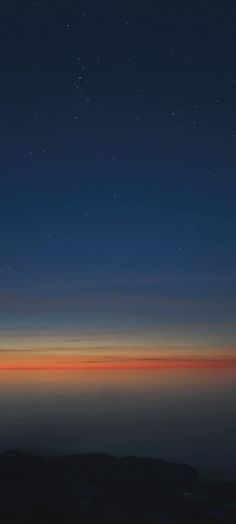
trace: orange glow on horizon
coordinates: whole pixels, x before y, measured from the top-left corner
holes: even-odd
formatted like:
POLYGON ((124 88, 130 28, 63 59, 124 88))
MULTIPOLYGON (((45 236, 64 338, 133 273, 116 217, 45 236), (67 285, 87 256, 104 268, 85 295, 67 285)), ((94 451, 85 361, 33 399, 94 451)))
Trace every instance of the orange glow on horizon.
POLYGON ((105 359, 85 361, 77 359, 71 359, 71 361, 60 362, 56 359, 38 358, 16 359, 4 359, 3 363, 0 360, 0 371, 18 371, 57 370, 116 370, 149 369, 218 369, 225 368, 236 369, 236 359, 232 358, 205 358, 165 358, 155 359, 135 358, 119 359, 110 361, 105 359))

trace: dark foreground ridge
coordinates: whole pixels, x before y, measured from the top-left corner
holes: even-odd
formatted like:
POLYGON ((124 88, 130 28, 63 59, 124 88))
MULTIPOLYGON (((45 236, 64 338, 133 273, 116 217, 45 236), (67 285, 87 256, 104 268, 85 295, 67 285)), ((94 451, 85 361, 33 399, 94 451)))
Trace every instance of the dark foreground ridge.
POLYGON ((0 524, 12 523, 43 524, 51 523, 102 524, 175 524, 236 523, 236 484, 200 482, 196 468, 186 465, 176 464, 156 459, 132 457, 117 458, 107 454, 71 455, 44 457, 13 450, 0 453, 0 524))

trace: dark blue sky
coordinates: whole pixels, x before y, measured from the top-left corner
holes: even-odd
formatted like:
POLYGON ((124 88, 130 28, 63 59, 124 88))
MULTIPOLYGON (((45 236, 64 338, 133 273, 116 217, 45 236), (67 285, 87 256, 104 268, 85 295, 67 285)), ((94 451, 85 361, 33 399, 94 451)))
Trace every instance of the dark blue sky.
POLYGON ((135 2, 15 1, 1 2, 0 15, 1 116, 0 129, 1 186, 0 197, 0 314, 0 343, 3 348, 17 345, 15 336, 62 337, 65 329, 69 340, 81 333, 93 336, 98 332, 100 342, 112 331, 114 345, 130 343, 161 345, 168 339, 173 346, 220 346, 223 351, 235 349, 235 327, 236 252, 235 245, 236 214, 235 209, 236 83, 235 2, 229 2, 135 2))

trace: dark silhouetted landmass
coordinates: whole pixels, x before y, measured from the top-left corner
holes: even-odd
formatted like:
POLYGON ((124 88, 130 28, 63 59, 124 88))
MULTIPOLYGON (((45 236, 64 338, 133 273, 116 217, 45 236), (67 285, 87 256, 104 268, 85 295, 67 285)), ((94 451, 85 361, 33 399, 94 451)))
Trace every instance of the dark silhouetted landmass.
POLYGON ((119 458, 106 454, 74 455, 55 456, 45 457, 12 450, 0 453, 0 524, 22 523, 27 524, 67 523, 86 524, 188 524, 225 523, 236 524, 236 484, 200 482, 197 470, 191 466, 172 463, 156 459, 132 457, 119 458))

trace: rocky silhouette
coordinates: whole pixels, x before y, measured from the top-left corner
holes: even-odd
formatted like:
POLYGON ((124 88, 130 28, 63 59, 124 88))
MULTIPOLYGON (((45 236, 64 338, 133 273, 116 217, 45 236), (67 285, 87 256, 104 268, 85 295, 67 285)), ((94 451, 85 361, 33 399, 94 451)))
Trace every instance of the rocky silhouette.
POLYGON ((176 464, 156 459, 132 457, 119 458, 106 454, 70 455, 44 457, 15 450, 11 450, 0 453, 0 522, 6 524, 20 523, 35 524, 53 523, 112 524, 154 524, 197 523, 236 523, 236 485, 223 483, 207 483, 199 480, 198 473, 194 467, 183 464, 176 464))

